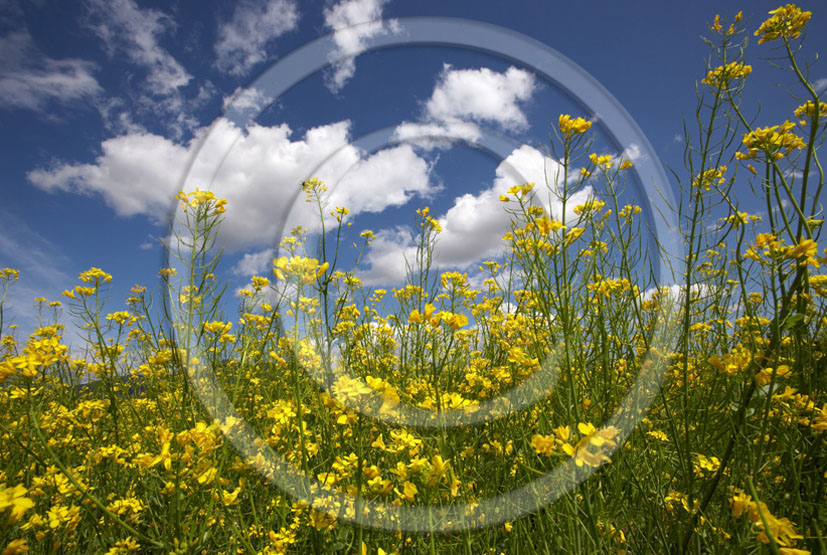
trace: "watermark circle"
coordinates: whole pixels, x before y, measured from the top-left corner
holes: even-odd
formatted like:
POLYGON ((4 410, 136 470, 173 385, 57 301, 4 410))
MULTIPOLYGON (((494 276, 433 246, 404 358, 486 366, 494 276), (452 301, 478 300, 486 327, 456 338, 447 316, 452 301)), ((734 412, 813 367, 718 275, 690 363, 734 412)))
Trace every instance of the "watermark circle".
MULTIPOLYGON (((535 511, 551 503, 586 479, 596 468, 588 465, 578 466, 573 458, 527 484, 503 494, 474 503, 443 506, 400 506, 348 494, 329 487, 300 471, 273 451, 241 417, 211 371, 201 364, 193 364, 191 383, 209 412, 220 422, 226 435, 246 460, 282 490, 320 510, 363 526, 411 532, 447 532, 495 525, 535 511)), ((360 53, 381 48, 410 45, 443 45, 473 49, 515 61, 552 81, 579 101, 588 113, 599 114, 601 123, 616 146, 637 144, 644 156, 636 163, 634 169, 645 191, 651 209, 648 213, 660 256, 660 283, 672 283, 682 273, 683 249, 672 214, 674 204, 666 175, 653 148, 633 119, 604 87, 569 59, 547 45, 511 30, 489 24, 462 19, 431 17, 397 18, 390 27, 394 32, 370 36, 360 53)), ((640 374, 618 409, 600 430, 612 427, 618 430, 617 445, 622 444, 649 406, 662 380, 667 361, 663 354, 671 348, 677 320, 666 303, 660 305, 659 324, 652 332, 640 374)), ((274 99, 306 77, 353 54, 332 55, 337 49, 332 33, 305 45, 283 58, 250 86, 274 99)), ((201 152, 211 152, 216 175, 233 144, 210 144, 212 136, 208 132, 190 163, 190 169, 201 152), (215 156, 214 152, 224 152, 224 156, 215 156)), ((246 114, 231 102, 226 113, 240 127, 246 126, 257 114, 246 114)), ((198 330, 189 329, 176 317, 175 327, 178 337, 189 335, 197 347, 198 330)), ((169 280, 169 293, 174 301, 182 287, 180 272, 178 281, 169 280)), ((189 191, 195 188, 188 170, 182 189, 189 191)), ((180 219, 173 218, 173 234, 182 232, 180 219)), ((186 356, 206 360, 196 348, 186 356)), ((288 202, 295 202, 300 190, 288 202)))
MULTIPOLYGON (((474 425, 499 419, 522 410, 551 394, 559 373, 555 366, 559 345, 546 356, 539 369, 500 396, 463 409, 442 408, 438 411, 406 404, 398 404, 388 408, 386 399, 377 391, 366 393, 358 406, 343 398, 335 398, 348 408, 391 425, 422 429, 449 428, 474 425)), ((505 161, 509 155, 525 145, 495 130, 477 125, 478 137, 453 136, 449 134, 407 134, 404 140, 395 135, 396 126, 391 126, 370 132, 333 151, 308 172, 305 178, 313 177, 342 150, 354 146, 369 154, 388 146, 411 143, 416 144, 434 144, 455 141, 464 143, 500 161, 500 165, 518 184, 528 181, 516 168, 505 161)), ((330 394, 331 375, 324 370, 310 365, 305 371, 321 388, 330 394)), ((338 182, 329 183, 329 192, 334 192, 338 182)), ((345 168, 340 177, 344 177, 351 168, 345 168)), ((290 222, 292 211, 287 214, 285 220, 290 222)))

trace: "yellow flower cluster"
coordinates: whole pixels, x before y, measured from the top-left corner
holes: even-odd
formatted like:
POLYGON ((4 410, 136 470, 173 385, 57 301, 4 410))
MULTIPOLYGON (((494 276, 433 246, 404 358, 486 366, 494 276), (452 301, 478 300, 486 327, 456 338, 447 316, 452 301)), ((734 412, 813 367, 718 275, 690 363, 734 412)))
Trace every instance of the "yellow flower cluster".
POLYGON ((819 102, 818 112, 815 108, 815 104, 809 100, 799 107, 794 112, 795 116, 801 119, 800 125, 807 125, 809 121, 801 118, 807 117, 811 119, 822 118, 827 117, 827 103, 823 102, 819 102))
POLYGON ((27 496, 27 490, 23 485, 19 485, 12 487, 8 487, 4 484, 0 482, 0 513, 10 510, 7 522, 9 526, 16 523, 22 518, 26 511, 34 506, 34 502, 27 496))
POLYGON ((617 428, 610 426, 598 430, 591 422, 582 422, 577 425, 577 429, 582 436, 576 444, 572 445, 572 434, 569 426, 561 426, 554 429, 553 435, 546 435, 536 434, 532 437, 531 444, 537 453, 550 456, 559 448, 565 455, 574 457, 576 466, 585 466, 597 467, 610 460, 606 453, 606 449, 613 448, 617 445, 616 439, 619 433, 617 428))
POLYGON ((748 160, 757 158, 759 151, 764 152, 768 158, 775 160, 781 159, 795 149, 803 149, 806 145, 803 140, 792 131, 796 124, 786 120, 783 124, 770 127, 758 128, 745 134, 743 144, 748 148, 748 153, 736 152, 735 157, 742 160, 748 160))
POLYGON ((595 152, 589 155, 590 162, 596 166, 600 166, 602 165, 605 169, 609 169, 613 163, 611 155, 597 155, 595 152))
POLYGON ((226 211, 226 199, 219 199, 211 191, 202 191, 197 188, 194 192, 187 193, 182 190, 177 193, 176 197, 180 202, 180 206, 182 210, 193 209, 197 209, 200 207, 206 207, 209 212, 210 208, 214 214, 220 214, 226 211))
POLYGON ((305 193, 307 201, 311 201, 315 198, 328 190, 326 184, 318 178, 314 177, 305 181, 301 184, 301 190, 305 193))
MULTIPOLYGON (((534 187, 535 183, 531 182, 526 184, 512 186, 507 192, 508 195, 514 195, 516 199, 516 197, 521 196, 525 197, 534 187)), ((509 202, 509 199, 507 195, 500 195, 499 200, 503 202, 509 202)))
POLYGON ((573 118, 569 115, 561 114, 558 119, 558 125, 565 138, 577 134, 581 134, 589 130, 592 124, 591 122, 581 117, 573 118))
POLYGON ((761 233, 756 236, 755 244, 749 247, 744 257, 763 263, 762 256, 775 261, 784 260, 796 260, 800 264, 807 264, 815 267, 819 267, 819 262, 816 257, 818 250, 818 245, 813 239, 802 239, 797 245, 786 245, 783 238, 779 238, 770 233, 761 233))
POLYGON ((761 44, 781 38, 786 39, 795 39, 799 37, 802 30, 809 20, 812 14, 810 11, 803 11, 794 4, 788 4, 768 12, 772 17, 763 22, 754 35, 760 37, 758 43, 761 44))
POLYGON ((744 64, 743 62, 732 62, 728 64, 721 66, 709 71, 707 75, 701 82, 704 84, 717 88, 726 88, 733 79, 742 79, 749 75, 752 70, 752 66, 744 64))
POLYGON ((441 232, 442 228, 440 222, 436 219, 429 215, 430 211, 430 208, 426 206, 425 208, 421 209, 417 209, 417 214, 421 216, 423 220, 420 225, 423 229, 427 227, 433 230, 437 233, 441 232))
POLYGON ((307 284, 322 276, 330 264, 326 262, 319 266, 318 260, 308 257, 295 256, 289 258, 281 256, 273 261, 275 267, 273 271, 275 277, 281 280, 285 280, 290 276, 296 276, 301 284, 307 284))
POLYGON ((3 268, 0 272, 0 279, 4 281, 17 281, 19 277, 19 271, 15 269, 9 268, 3 268))
POLYGON ((780 519, 772 515, 765 503, 753 500, 751 496, 740 490, 734 489, 734 494, 729 500, 733 516, 737 518, 746 515, 759 532, 756 539, 761 542, 766 544, 770 542, 767 531, 771 533, 778 545, 782 547, 791 547, 794 540, 803 538, 796 531, 791 521, 785 517, 780 519))
POLYGON ((727 170, 727 166, 719 166, 719 167, 706 170, 696 177, 692 184, 693 188, 699 188, 705 191, 709 191, 712 182, 717 180, 717 184, 721 185, 726 182, 724 175, 727 170))
POLYGON ((435 305, 428 303, 425 307, 423 313, 415 309, 409 314, 408 323, 419 324, 427 322, 434 328, 438 327, 441 321, 445 323, 453 330, 456 330, 468 324, 468 318, 464 314, 458 313, 452 313, 447 311, 435 312, 435 305))
MULTIPOLYGON (((716 15, 713 23, 709 28, 714 31, 719 31, 723 28, 721 22, 721 15, 716 15)), ((743 16, 743 12, 739 11, 734 18, 734 22, 736 23, 740 22, 743 16)), ((731 24, 728 29, 726 33, 731 35, 735 33, 736 31, 734 24, 731 24)))

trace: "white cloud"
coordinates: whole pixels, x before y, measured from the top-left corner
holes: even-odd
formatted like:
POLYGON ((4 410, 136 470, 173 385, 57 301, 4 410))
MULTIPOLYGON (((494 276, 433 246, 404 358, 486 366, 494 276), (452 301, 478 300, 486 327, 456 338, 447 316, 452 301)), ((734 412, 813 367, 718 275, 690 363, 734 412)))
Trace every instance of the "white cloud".
POLYGON ((174 27, 174 22, 170 17, 158 10, 139 8, 133 0, 90 0, 88 4, 91 27, 103 41, 111 55, 122 54, 133 64, 143 67, 147 71, 146 87, 152 94, 161 96, 171 94, 189 83, 191 76, 175 58, 159 44, 160 37, 174 27))
POLYGON ((416 263, 416 247, 411 237, 410 229, 405 227, 396 227, 398 228, 380 230, 372 242, 364 259, 370 267, 357 273, 364 285, 371 286, 379 285, 400 284, 404 282, 406 275, 406 259, 413 268, 416 263))
POLYGON ((617 158, 619 161, 628 160, 634 163, 645 160, 646 156, 642 151, 640 147, 637 143, 630 143, 622 152, 617 158))
POLYGON ((817 80, 813 83, 813 86, 816 92, 820 94, 826 90, 827 90, 827 76, 826 78, 822 78, 817 80))
POLYGON ((425 106, 426 119, 440 121, 462 119, 496 123, 507 129, 517 130, 526 128, 528 124, 527 119, 519 104, 530 99, 535 89, 535 77, 527 71, 511 67, 502 74, 487 68, 457 70, 449 64, 445 64, 434 91, 425 106))
POLYGON ((425 196, 433 193, 437 189, 430 184, 431 165, 417 155, 410 145, 399 145, 376 153, 355 163, 331 191, 330 200, 331 205, 346 206, 354 213, 365 212, 380 212, 387 207, 404 205, 414 195, 425 196))
POLYGON ((436 148, 449 148, 455 141, 460 140, 475 144, 482 138, 482 131, 476 123, 457 120, 450 121, 421 123, 404 122, 395 128, 392 140, 409 143, 428 150, 436 148))
POLYGON ((342 0, 334 5, 324 10, 325 26, 334 31, 333 39, 337 47, 330 55, 329 59, 335 62, 331 73, 326 75, 326 85, 333 93, 338 92, 355 73, 355 57, 364 51, 366 47, 366 40, 390 32, 397 32, 398 28, 395 20, 386 24, 381 21, 383 9, 388 0, 342 0))
MULTIPOLYGON (((450 268, 466 268, 473 264, 502 254, 505 248, 502 237, 510 228, 511 215, 506 212, 499 196, 516 184, 535 181, 536 202, 547 210, 558 220, 562 219, 562 209, 554 194, 561 166, 536 149, 526 144, 514 151, 497 166, 492 186, 476 195, 466 194, 456 198, 453 205, 439 220, 443 230, 438 236, 434 254, 434 264, 444 270, 450 268), (546 188, 547 183, 551 191, 546 188)), ((366 263, 371 266, 358 276, 368 285, 399 285, 405 276, 405 262, 403 256, 407 256, 410 263, 414 265, 416 248, 410 237, 410 230, 403 228, 380 231, 365 256, 366 263)), ((591 187, 585 187, 573 195, 569 200, 566 222, 570 222, 576 217, 571 210, 575 206, 584 202, 592 193, 591 187)))
POLYGON ((232 94, 223 98, 223 109, 241 112, 250 111, 258 112, 274 101, 274 98, 266 95, 263 91, 253 87, 244 89, 238 87, 232 94))
POLYGON ((215 51, 217 56, 216 65, 220 70, 234 75, 246 75, 252 67, 268 58, 267 46, 271 41, 285 33, 296 28, 300 16, 295 3, 289 0, 246 0, 237 4, 231 20, 220 25, 218 31, 218 40, 215 45, 215 51))
POLYGON ((298 185, 305 179, 315 175, 329 184, 331 204, 348 207, 354 216, 362 211, 380 211, 389 206, 404 203, 413 195, 427 195, 433 191, 430 181, 431 167, 414 153, 410 145, 402 145, 368 156, 349 143, 349 121, 339 122, 311 129, 300 139, 291 139, 291 129, 285 124, 272 127, 253 125, 242 131, 232 122, 220 117, 210 129, 199 129, 192 140, 183 145, 151 133, 132 133, 102 142, 102 154, 91 164, 64 164, 29 172, 28 179, 41 189, 99 196, 120 216, 145 215, 160 225, 166 223, 185 170, 193 159, 186 189, 209 189, 229 202, 220 237, 222 245, 231 250, 271 245, 281 232, 301 223, 314 232, 321 226, 313 206, 304 202, 298 185), (209 130, 209 139, 201 143, 209 130))
POLYGON ((272 262, 276 254, 275 248, 269 248, 263 250, 251 253, 246 253, 233 269, 233 273, 240 276, 249 277, 256 275, 261 275, 268 274, 272 266, 272 262))
POLYGON ((102 143, 102 155, 92 164, 64 164, 48 170, 38 169, 28 173, 29 180, 37 186, 47 191, 69 191, 81 194, 101 194, 106 202, 119 216, 149 215, 158 223, 162 222, 171 205, 172 196, 185 168, 190 149, 154 134, 138 132, 107 140, 102 143))
POLYGON ((102 90, 93 76, 95 65, 84 60, 69 58, 59 60, 47 57, 36 48, 29 33, 25 31, 18 31, 0 38, 0 108, 24 108, 41 112, 49 102, 71 103, 78 100, 91 99, 100 94, 102 90))

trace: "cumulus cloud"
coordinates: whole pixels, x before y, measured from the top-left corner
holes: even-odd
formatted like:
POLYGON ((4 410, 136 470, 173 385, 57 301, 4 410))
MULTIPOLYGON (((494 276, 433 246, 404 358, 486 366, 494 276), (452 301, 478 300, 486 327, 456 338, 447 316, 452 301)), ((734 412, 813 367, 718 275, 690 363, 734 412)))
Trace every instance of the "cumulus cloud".
POLYGON ((418 122, 404 121, 394 129, 393 140, 412 144, 424 150, 443 149, 450 148, 457 140, 475 144, 482 140, 483 134, 480 124, 494 124, 511 131, 520 131, 528 125, 526 116, 520 104, 531 99, 536 87, 534 77, 531 73, 511 67, 502 74, 487 68, 456 70, 446 63, 438 77, 431 95, 418 122))
POLYGON ((395 20, 385 23, 381 21, 384 7, 388 0, 342 0, 325 9, 324 14, 325 26, 334 31, 333 39, 337 47, 329 56, 330 60, 335 62, 331 71, 325 77, 327 87, 334 93, 339 91, 355 75, 355 57, 364 51, 368 39, 390 32, 399 31, 395 20))
MULTIPOLYGON (((438 236, 434 254, 434 263, 442 268, 466 268, 483 260, 498 256, 503 253, 505 246, 501 238, 510 228, 510 216, 498 198, 514 185, 532 181, 536 183, 536 201, 558 220, 563 220, 562 207, 554 193, 560 178, 560 165, 532 146, 524 145, 514 151, 497 166, 491 186, 476 195, 469 193, 456 198, 447 212, 438 218, 443 230, 438 236)), ((366 285, 399 285, 406 276, 405 256, 410 264, 414 263, 416 250, 409 229, 400 227, 380 231, 365 256, 368 267, 360 276, 366 285)), ((569 199, 565 221, 570 223, 577 216, 571 211, 573 207, 586 201, 592 194, 591 187, 584 187, 569 199)))
POLYGON ((51 102, 69 103, 81 100, 89 100, 100 94, 102 90, 93 74, 97 66, 89 62, 76 58, 56 59, 45 56, 34 44, 28 31, 16 31, 0 38, 0 52, 4 53, 0 59, 0 107, 9 109, 14 108, 24 108, 40 112, 51 102))
POLYGON ((431 166, 416 155, 410 145, 400 145, 368 156, 349 142, 350 122, 344 121, 309 129, 302 138, 292 138, 292 132, 286 124, 270 127, 254 125, 242 130, 228 119, 220 118, 209 128, 198 129, 193 139, 183 144, 146 132, 129 134, 103 141, 101 155, 91 164, 58 164, 28 172, 28 180, 41 189, 99 196, 120 216, 145 215, 158 224, 167 223, 174 193, 180 187, 186 168, 192 162, 185 189, 208 188, 229 201, 220 239, 221 245, 231 250, 270 246, 283 230, 302 223, 312 232, 322 227, 313 206, 304 202, 298 185, 308 177, 316 176, 329 184, 331 204, 348 207, 354 216, 363 211, 378 212, 388 207, 405 203, 414 195, 428 195, 435 189, 430 180, 431 166))
POLYGON ((101 146, 102 153, 93 164, 64 164, 48 169, 37 169, 28 173, 28 180, 45 191, 67 191, 85 195, 100 194, 111 208, 120 216, 148 215, 160 224, 169 208, 171 195, 175 190, 175 184, 181 179, 189 153, 189 149, 160 136, 144 132, 137 132, 104 141, 101 146))
POLYGON ((221 71, 235 75, 246 75, 252 67, 268 58, 267 46, 275 39, 283 34, 296 28, 299 18, 299 14, 295 3, 289 0, 246 0, 237 4, 230 20, 220 25, 215 50, 217 58, 216 65, 221 71))
POLYGON ((535 78, 530 72, 513 67, 508 68, 504 73, 495 72, 489 68, 471 69, 453 69, 450 64, 445 64, 436 86, 425 106, 426 119, 438 121, 447 121, 459 119, 494 123, 511 130, 525 129, 528 125, 525 114, 519 104, 530 99, 536 87, 535 78))
POLYGON ((416 246, 411 236, 411 230, 403 226, 390 229, 379 230, 370 246, 365 258, 368 268, 358 273, 358 277, 368 286, 399 284, 403 283, 407 275, 406 262, 412 266, 416 264, 416 246))
POLYGON ((139 8, 133 0, 90 0, 88 3, 91 28, 103 41, 110 55, 124 55, 132 63, 146 69, 146 86, 153 94, 168 95, 189 83, 191 76, 173 56, 160 45, 160 37, 174 27, 174 21, 160 10, 139 8))

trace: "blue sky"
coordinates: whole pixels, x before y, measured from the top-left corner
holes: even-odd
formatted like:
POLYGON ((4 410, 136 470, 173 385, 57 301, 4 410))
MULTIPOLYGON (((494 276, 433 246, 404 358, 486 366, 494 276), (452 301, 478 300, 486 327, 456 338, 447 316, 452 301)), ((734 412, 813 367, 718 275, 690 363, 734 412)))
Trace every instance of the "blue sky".
MULTIPOLYGON (((188 184, 211 188, 230 201, 220 242, 225 246, 224 275, 238 289, 255 273, 269 276, 277 230, 298 222, 312 228, 317 223, 300 200, 288 217, 288 203, 306 172, 314 171, 335 185, 332 203, 352 209, 346 245, 370 228, 379 236, 368 251, 361 275, 366 284, 391 288, 405 275, 401 254, 411 250, 405 227, 413 224, 416 209, 429 204, 446 226, 440 265, 474 273, 480 260, 493 256, 502 223, 494 214, 497 194, 519 181, 507 168, 538 181, 538 146, 546 142, 550 124, 561 113, 596 117, 581 110, 582 102, 517 61, 477 49, 435 44, 403 44, 364 52, 375 41, 404 36, 407 18, 418 16, 462 18, 505 27, 557 50, 605 87, 640 127, 663 165, 682 172, 682 118, 694 116, 696 83, 702 78, 709 49, 700 38, 716 13, 733 15, 741 8, 753 31, 777 3, 665 2, 538 2, 355 0, 321 1, 273 0, 166 2, 135 0, 92 0, 72 2, 8 0, 0 5, 0 144, 4 153, 0 176, 0 265, 20 269, 21 277, 7 300, 11 318, 27 333, 34 324, 32 298, 60 299, 60 292, 77 284, 77 274, 95 265, 114 275, 109 311, 120 310, 132 284, 154 285, 163 260, 160 239, 169 233, 167 222, 188 163, 194 161, 188 184), (252 86, 262 74, 279 81, 273 67, 296 50, 330 32, 331 59, 342 59, 298 82, 277 99, 252 86), (515 145, 503 161, 460 140, 424 143, 415 136, 438 132, 469 139, 504 136, 515 145), (413 140, 364 151, 359 140, 379 130, 413 140), (218 173, 213 175, 216 152, 198 150, 202 140, 225 146, 235 141, 218 173), (236 106, 256 115, 245 128, 223 111, 235 98, 236 106)), ((762 101, 758 123, 771 126, 791 117, 798 102, 773 83, 791 78, 759 60, 773 50, 752 40, 747 56, 754 68, 746 98, 751 111, 762 101)), ((820 4, 805 1, 798 5, 814 12, 804 54, 809 60, 826 45, 820 4)), ((598 148, 637 160, 646 156, 637 145, 616 145, 595 126, 598 148)), ((827 68, 815 63, 810 76, 824 89, 827 85, 827 68)))

